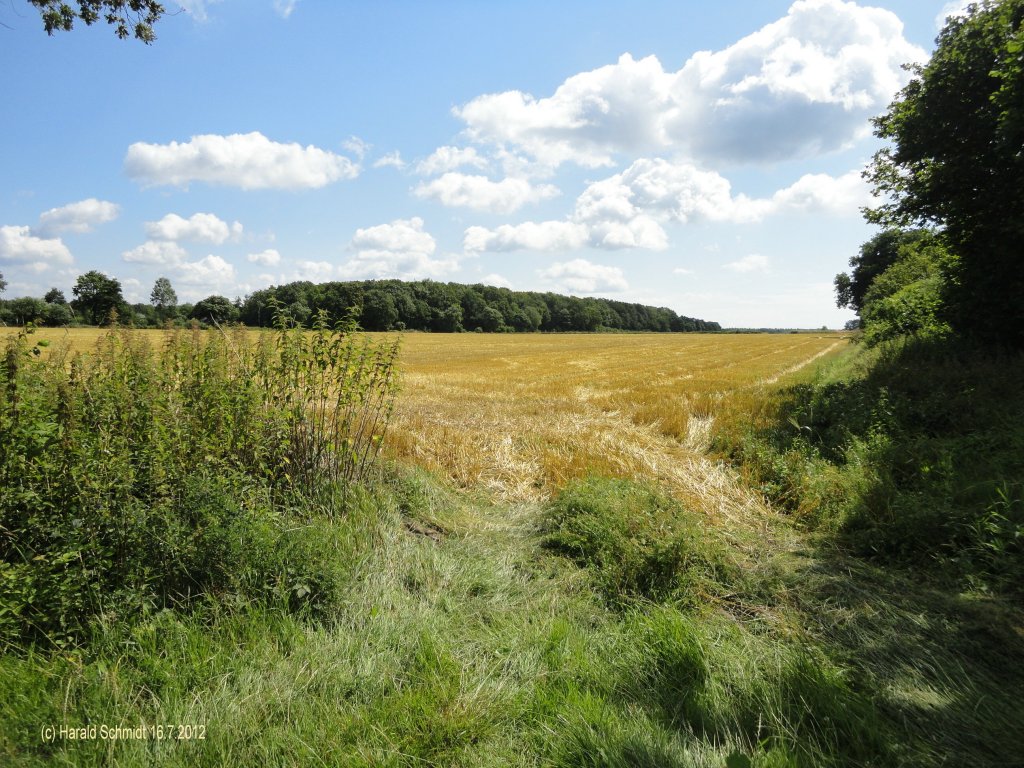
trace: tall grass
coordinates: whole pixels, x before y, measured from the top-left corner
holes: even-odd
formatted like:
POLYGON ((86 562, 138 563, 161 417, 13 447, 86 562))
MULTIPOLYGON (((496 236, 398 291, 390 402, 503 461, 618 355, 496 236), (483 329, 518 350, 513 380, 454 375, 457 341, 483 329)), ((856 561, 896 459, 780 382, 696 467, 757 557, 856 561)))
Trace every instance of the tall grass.
POLYGON ((1024 564, 1024 457, 1024 359, 1019 355, 994 356, 950 341, 909 338, 891 341, 873 349, 860 349, 822 370, 816 379, 765 396, 746 422, 738 421, 719 433, 715 448, 731 457, 751 484, 809 528, 832 534, 858 554, 893 564, 926 568, 931 578, 983 590, 995 589, 1020 598, 1024 564))
POLYGON ((117 327, 102 336, 91 353, 73 355, 57 347, 43 360, 29 327, 9 342, 0 374, 0 642, 64 644, 79 641, 98 617, 133 616, 211 596, 281 594, 298 606, 316 602, 314 557, 302 549, 288 521, 303 516, 324 493, 342 504, 347 491, 364 476, 376 456, 395 401, 397 340, 375 342, 357 334, 351 320, 332 328, 322 317, 312 333, 284 326, 253 341, 244 331, 176 331, 159 351, 150 347, 144 334, 117 327))

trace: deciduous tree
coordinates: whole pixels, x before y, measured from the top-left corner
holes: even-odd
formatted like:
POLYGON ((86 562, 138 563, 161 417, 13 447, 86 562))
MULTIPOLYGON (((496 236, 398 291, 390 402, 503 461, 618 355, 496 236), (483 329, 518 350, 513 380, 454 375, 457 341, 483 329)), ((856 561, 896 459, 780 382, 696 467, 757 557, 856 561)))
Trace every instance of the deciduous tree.
POLYGON ((73 7, 73 3, 62 0, 29 0, 39 10, 46 33, 52 36, 55 31, 70 31, 78 19, 90 26, 101 19, 113 26, 118 37, 124 39, 131 36, 148 44, 155 40, 153 26, 165 12, 163 5, 152 0, 73 0, 77 7, 73 7))
POLYGON ((963 15, 950 18, 938 38, 935 52, 928 64, 911 68, 913 77, 884 115, 875 120, 876 135, 892 144, 876 154, 867 176, 886 202, 866 212, 869 220, 890 227, 937 225, 955 257, 946 267, 943 310, 956 330, 986 342, 1024 347, 1024 271, 1020 267, 1024 222, 1024 0, 989 0, 971 5, 963 15))
POLYGON ((76 298, 72 303, 73 307, 85 317, 86 321, 99 325, 107 323, 113 310, 123 315, 125 304, 120 283, 116 279, 108 277, 100 272, 93 270, 78 277, 72 291, 76 298))

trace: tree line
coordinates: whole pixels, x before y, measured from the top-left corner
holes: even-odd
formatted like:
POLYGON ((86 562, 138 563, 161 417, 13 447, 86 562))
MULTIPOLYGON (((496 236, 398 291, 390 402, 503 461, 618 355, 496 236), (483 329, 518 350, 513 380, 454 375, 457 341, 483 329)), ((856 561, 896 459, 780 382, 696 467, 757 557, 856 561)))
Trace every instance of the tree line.
POLYGON ((851 271, 835 276, 838 305, 856 310, 867 341, 874 343, 904 335, 961 338, 986 348, 1024 349, 1024 272, 1021 268, 1021 244, 1024 239, 1024 0, 986 0, 949 19, 938 37, 935 53, 927 64, 910 67, 913 77, 884 114, 874 120, 876 136, 890 143, 876 154, 865 175, 884 202, 864 212, 868 221, 883 227, 850 261, 851 271))
MULTIPOLYGON (((280 317, 300 326, 310 326, 321 313, 334 320, 353 317, 365 331, 412 330, 438 332, 588 332, 603 331, 704 332, 721 331, 719 323, 679 315, 671 309, 599 298, 581 298, 552 293, 527 292, 486 285, 390 280, 314 283, 302 280, 257 291, 242 299, 211 295, 195 303, 180 303, 168 277, 157 278, 148 303, 130 304, 124 299, 120 282, 95 270, 78 277, 70 302, 60 290, 53 287, 42 299, 29 296, 0 302, 0 323, 21 326, 29 322, 52 326, 75 324, 105 325, 114 313, 122 323, 146 328, 195 320, 207 324, 241 323, 256 327, 269 327, 280 317)), ((5 287, 0 274, 0 292, 5 287)))

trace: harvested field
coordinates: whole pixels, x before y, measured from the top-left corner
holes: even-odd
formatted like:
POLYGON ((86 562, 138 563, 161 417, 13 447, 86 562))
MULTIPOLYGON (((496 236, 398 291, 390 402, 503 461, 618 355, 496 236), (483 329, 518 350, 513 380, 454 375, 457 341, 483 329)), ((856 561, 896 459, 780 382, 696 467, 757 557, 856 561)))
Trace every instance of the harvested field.
POLYGON ((463 488, 486 488, 505 501, 543 499, 572 479, 592 474, 652 479, 665 483, 673 492, 711 514, 733 517, 752 499, 703 453, 714 422, 749 404, 760 386, 794 373, 823 356, 836 353, 848 343, 842 334, 756 335, 439 335, 409 334, 402 350, 404 384, 390 438, 391 451, 446 476, 463 488))

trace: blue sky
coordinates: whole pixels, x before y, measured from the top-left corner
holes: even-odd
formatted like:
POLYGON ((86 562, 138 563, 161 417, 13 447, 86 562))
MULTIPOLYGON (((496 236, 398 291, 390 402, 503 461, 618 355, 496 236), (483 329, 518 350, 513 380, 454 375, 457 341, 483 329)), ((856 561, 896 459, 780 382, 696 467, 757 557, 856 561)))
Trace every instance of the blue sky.
POLYGON ((899 64, 927 59, 943 14, 959 6, 944 0, 654 2, 439 0, 433 2, 288 0, 169 1, 153 45, 118 40, 104 24, 46 37, 36 11, 24 0, 0 3, 0 66, 4 72, 5 129, 0 151, 0 269, 9 283, 5 298, 73 287, 77 275, 94 268, 119 279, 130 301, 147 301, 156 277, 168 276, 183 302, 218 293, 232 297, 291 280, 403 278, 485 283, 644 302, 731 326, 838 327, 853 314, 835 308, 830 281, 873 231, 859 216, 870 195, 859 174, 879 145, 870 132, 870 116, 882 113, 907 76, 899 64))

